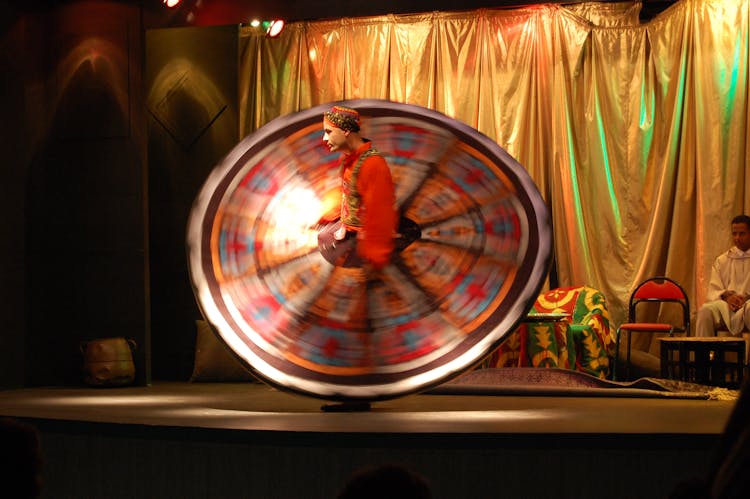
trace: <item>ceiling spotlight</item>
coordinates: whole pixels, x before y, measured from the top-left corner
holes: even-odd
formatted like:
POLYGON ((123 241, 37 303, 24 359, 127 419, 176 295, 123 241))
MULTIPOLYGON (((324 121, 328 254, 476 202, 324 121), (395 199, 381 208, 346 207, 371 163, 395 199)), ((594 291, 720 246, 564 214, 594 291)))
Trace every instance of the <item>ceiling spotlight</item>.
POLYGON ((286 23, 282 20, 273 20, 271 21, 264 21, 262 24, 267 36, 271 37, 275 37, 279 35, 282 31, 286 23))
POLYGON ((167 7, 171 8, 177 6, 180 2, 180 0, 163 0, 163 2, 167 7))

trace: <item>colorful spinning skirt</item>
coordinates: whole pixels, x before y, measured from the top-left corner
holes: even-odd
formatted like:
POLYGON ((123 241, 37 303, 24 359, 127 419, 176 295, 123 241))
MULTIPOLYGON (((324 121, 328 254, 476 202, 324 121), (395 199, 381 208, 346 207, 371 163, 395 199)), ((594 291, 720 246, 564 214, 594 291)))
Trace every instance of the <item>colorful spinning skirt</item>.
POLYGON ((282 389, 327 400, 381 400, 426 390, 476 366, 511 332, 531 307, 546 276, 551 253, 551 230, 548 209, 524 168, 492 140, 467 125, 426 108, 380 100, 353 100, 337 103, 360 111, 363 137, 369 138, 388 162, 394 180, 400 221, 392 262, 374 279, 368 279, 356 258, 350 258, 357 238, 331 242, 335 225, 319 226, 320 217, 340 200, 339 153, 331 153, 323 142, 322 117, 329 104, 275 119, 240 142, 212 172, 196 198, 189 219, 187 241, 191 279, 201 311, 239 360, 263 380, 282 389))

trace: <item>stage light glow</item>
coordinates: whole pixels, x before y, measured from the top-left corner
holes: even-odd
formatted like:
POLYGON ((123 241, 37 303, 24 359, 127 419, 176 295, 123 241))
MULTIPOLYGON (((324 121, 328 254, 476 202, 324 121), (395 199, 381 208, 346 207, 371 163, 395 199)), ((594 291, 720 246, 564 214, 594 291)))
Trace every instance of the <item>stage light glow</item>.
POLYGON ((265 34, 269 37, 275 37, 279 35, 283 30, 285 26, 285 21, 280 19, 268 20, 261 20, 257 18, 250 18, 249 26, 256 29, 262 29, 265 34))
POLYGON ((557 411, 553 410, 530 410, 477 410, 428 412, 404 412, 399 414, 398 418, 406 423, 411 421, 424 423, 439 423, 458 424, 457 421, 468 425, 485 422, 500 422, 523 421, 528 422, 534 420, 549 420, 554 418, 557 411))
POLYGON ((163 0, 163 2, 167 7, 172 8, 176 6, 180 3, 180 0, 163 0))
POLYGON ((200 395, 193 396, 177 395, 149 395, 138 392, 138 388, 131 388, 129 393, 115 396, 108 395, 104 396, 100 394, 88 396, 81 396, 71 395, 67 393, 58 397, 49 397, 42 400, 30 402, 38 407, 53 406, 71 407, 78 406, 133 406, 152 407, 171 405, 183 405, 187 403, 200 403, 200 395))
POLYGON ((267 35, 272 38, 278 36, 282 31, 286 23, 283 20, 277 19, 278 20, 266 21, 263 24, 267 35))

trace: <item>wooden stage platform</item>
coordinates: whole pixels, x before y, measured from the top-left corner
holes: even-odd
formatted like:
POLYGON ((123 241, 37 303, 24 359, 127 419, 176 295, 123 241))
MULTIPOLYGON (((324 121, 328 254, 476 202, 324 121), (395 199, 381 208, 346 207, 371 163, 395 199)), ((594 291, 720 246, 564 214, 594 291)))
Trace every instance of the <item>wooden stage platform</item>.
POLYGON ((39 429, 46 461, 43 498, 333 498, 351 473, 364 465, 399 464, 423 475, 430 482, 435 498, 664 498, 682 480, 701 473, 734 406, 735 401, 621 397, 549 396, 415 395, 374 403, 370 412, 348 413, 322 412, 320 400, 280 392, 264 385, 249 383, 193 383, 159 382, 147 387, 107 388, 42 388, 0 391, 0 414, 30 422, 39 429))

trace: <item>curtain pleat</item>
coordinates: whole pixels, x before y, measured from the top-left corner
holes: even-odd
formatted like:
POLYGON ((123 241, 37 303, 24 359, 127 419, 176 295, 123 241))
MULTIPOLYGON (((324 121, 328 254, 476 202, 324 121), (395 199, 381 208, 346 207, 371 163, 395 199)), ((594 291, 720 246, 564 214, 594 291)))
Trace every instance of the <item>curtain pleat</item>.
POLYGON ((436 55, 437 51, 435 18, 438 14, 428 14, 424 15, 399 16, 393 24, 391 48, 390 69, 390 99, 394 101, 418 105, 435 109, 436 81, 436 55))
MULTIPOLYGON (((747 189, 748 73, 748 0, 681 0, 645 25, 638 21, 641 2, 589 2, 570 5, 548 4, 519 8, 385 16, 289 24, 281 36, 270 40, 248 29, 242 31, 240 70, 241 137, 274 118, 323 103, 356 98, 383 98, 432 108, 473 126, 497 142, 527 168, 552 210, 557 286, 586 284, 605 292, 614 324, 625 321, 631 288, 650 275, 668 275, 684 285, 695 309, 703 300, 713 258, 732 244, 728 226, 733 215, 750 211, 747 189)), ((655 349, 650 337, 637 338, 636 347, 655 349)))

